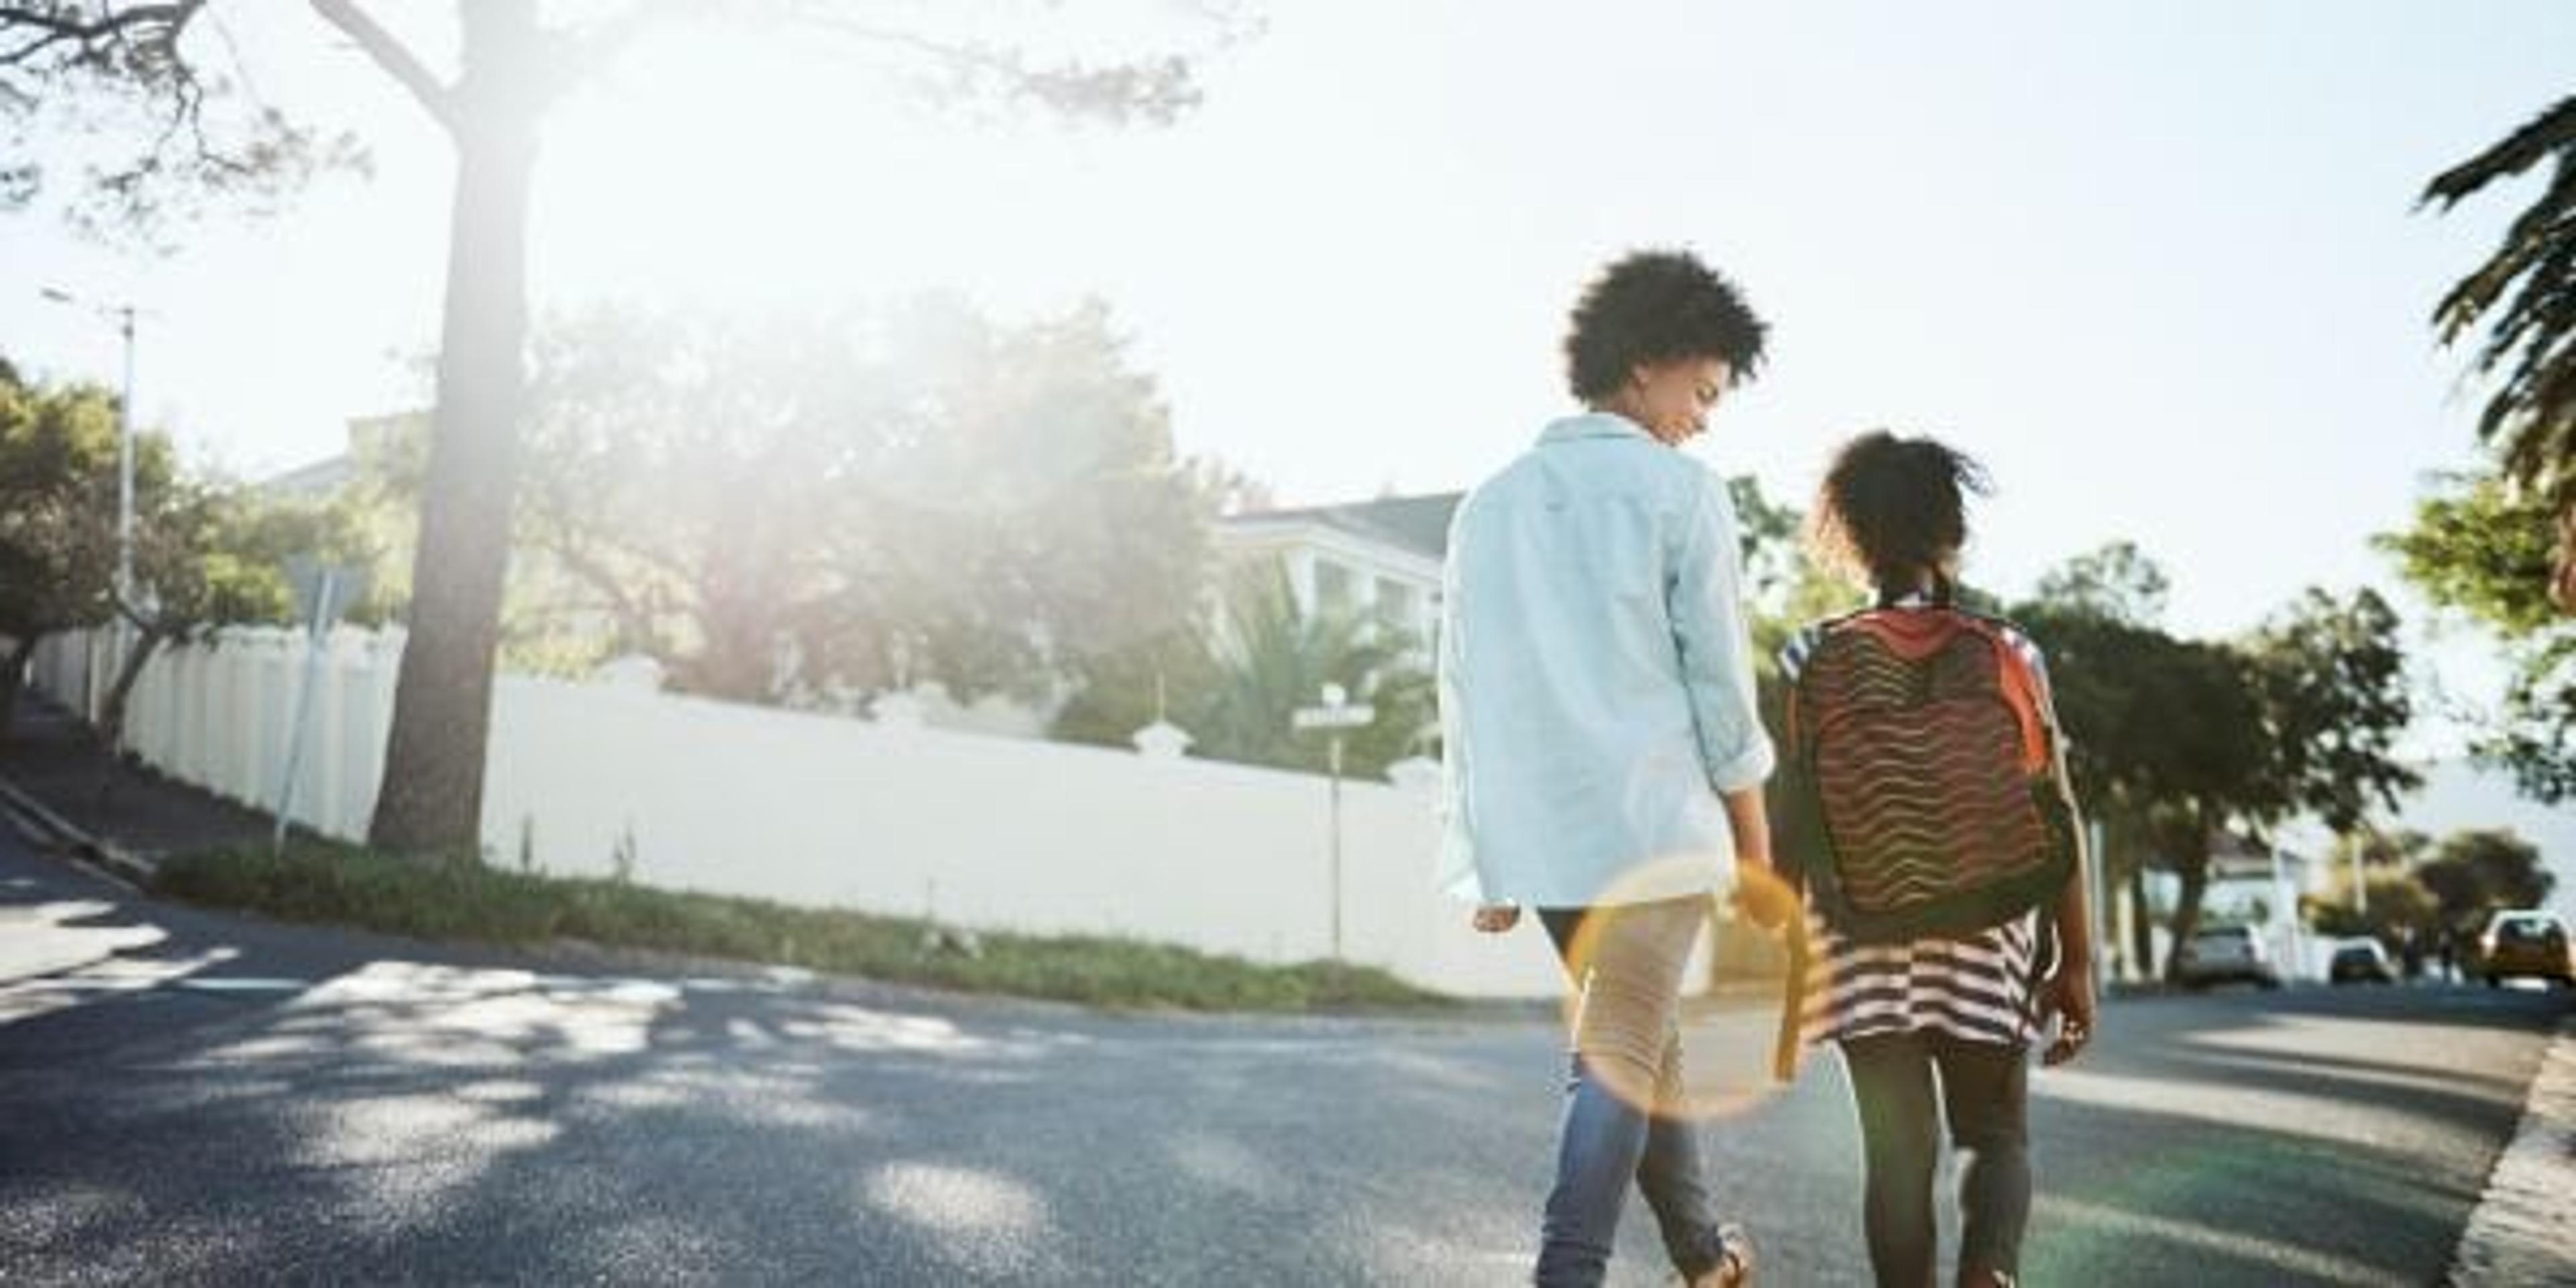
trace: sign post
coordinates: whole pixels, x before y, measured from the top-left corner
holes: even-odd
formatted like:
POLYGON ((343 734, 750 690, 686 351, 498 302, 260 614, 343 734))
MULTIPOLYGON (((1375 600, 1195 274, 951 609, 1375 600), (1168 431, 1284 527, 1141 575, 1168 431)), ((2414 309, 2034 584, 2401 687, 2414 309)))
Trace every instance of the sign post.
POLYGON ((1299 708, 1293 714, 1293 728, 1298 731, 1329 730, 1328 757, 1329 791, 1329 890, 1332 959, 1343 960, 1342 897, 1342 873, 1340 783, 1345 730, 1368 725, 1376 718, 1373 705, 1348 702, 1344 686, 1326 683, 1321 690, 1322 705, 1299 708))

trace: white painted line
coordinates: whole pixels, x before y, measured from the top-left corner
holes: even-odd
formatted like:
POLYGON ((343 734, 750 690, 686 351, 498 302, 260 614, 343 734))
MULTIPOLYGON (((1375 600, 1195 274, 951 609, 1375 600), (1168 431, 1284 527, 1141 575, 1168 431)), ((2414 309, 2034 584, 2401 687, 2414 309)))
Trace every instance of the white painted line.
POLYGON ((311 987, 311 981, 289 978, 237 977, 209 977, 197 976, 176 981, 179 987, 209 992, 295 992, 311 987))
POLYGON ((2500 1157, 2464 1233, 2447 1282, 2455 1288, 2501 1288, 2505 1285, 2576 1284, 2576 1217, 2568 1211, 2570 1196, 2576 1194, 2576 1015, 2562 1021, 2535 1079, 2518 1132, 2500 1157))

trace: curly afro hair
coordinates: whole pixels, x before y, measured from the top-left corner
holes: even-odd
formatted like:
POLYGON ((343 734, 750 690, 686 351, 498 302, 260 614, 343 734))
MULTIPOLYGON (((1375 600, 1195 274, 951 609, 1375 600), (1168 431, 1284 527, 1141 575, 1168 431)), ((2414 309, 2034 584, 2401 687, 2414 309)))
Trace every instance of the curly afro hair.
POLYGON ((1984 468, 1967 455, 1929 437, 1901 438, 1881 429, 1854 438, 1837 453, 1820 487, 1811 522, 1811 538, 1825 561, 1882 588, 1908 588, 1923 571, 1934 568, 1966 542, 1964 494, 1992 491, 1984 468))
POLYGON ((1618 391, 1638 365, 1707 357, 1725 359, 1739 381, 1752 378, 1761 362, 1767 325, 1746 305, 1731 282, 1685 251, 1638 251, 1612 262, 1585 288, 1572 313, 1564 345, 1570 389, 1580 401, 1595 403, 1618 391))

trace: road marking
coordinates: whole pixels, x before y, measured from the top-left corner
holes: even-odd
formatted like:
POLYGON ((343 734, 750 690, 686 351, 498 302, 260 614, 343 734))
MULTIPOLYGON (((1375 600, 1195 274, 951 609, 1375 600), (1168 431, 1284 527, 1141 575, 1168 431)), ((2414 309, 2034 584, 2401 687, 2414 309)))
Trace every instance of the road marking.
POLYGON ((2576 1016, 2563 1020, 2543 1059, 2517 1133, 2500 1156, 2485 1191, 2464 1232, 2447 1282, 2455 1288, 2576 1282, 2576 1240, 2572 1240, 2565 1210, 2569 1195, 2576 1194, 2576 1016))
POLYGON ((177 986, 188 989, 212 992, 296 992, 310 987, 310 981, 291 978, 238 977, 191 977, 177 981, 177 986))

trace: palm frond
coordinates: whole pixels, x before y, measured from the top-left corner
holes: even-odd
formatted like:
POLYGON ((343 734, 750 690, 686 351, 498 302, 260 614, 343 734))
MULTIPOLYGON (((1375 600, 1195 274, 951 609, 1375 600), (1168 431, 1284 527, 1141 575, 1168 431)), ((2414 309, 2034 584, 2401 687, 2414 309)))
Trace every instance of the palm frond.
MULTIPOLYGON (((2431 180, 2421 199, 2445 209, 2500 178, 2520 174, 2546 161, 2555 168, 2543 193, 2516 217, 2493 253, 2441 297, 2432 318, 2441 343, 2448 345, 2484 327, 2474 366, 2479 373, 2502 376, 2480 413, 2478 431, 2510 478, 2565 507, 2576 503, 2576 97, 2569 97, 2481 153, 2431 180)), ((2576 561, 2576 550, 2561 555, 2576 561)))
POLYGON ((2444 210, 2502 177, 2518 174, 2544 159, 2557 155, 2576 152, 2576 96, 2570 96, 2484 151, 2430 180, 2418 204, 2440 202, 2444 210))

